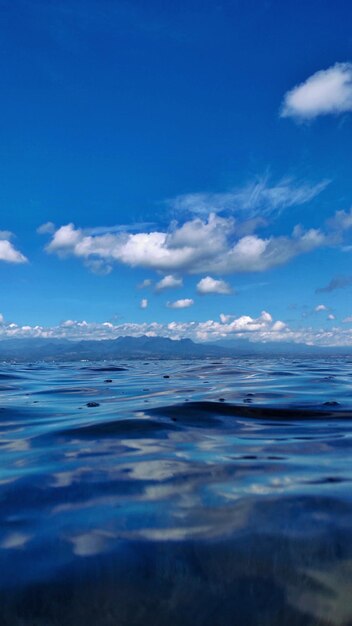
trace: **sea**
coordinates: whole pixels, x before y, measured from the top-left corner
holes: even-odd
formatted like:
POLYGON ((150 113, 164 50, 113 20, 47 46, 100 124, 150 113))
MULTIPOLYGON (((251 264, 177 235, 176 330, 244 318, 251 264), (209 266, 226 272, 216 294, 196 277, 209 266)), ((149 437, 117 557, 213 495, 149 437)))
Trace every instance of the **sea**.
POLYGON ((192 360, 138 360, 105 362, 0 364, 0 626, 349 626, 352 620, 352 357, 262 357, 192 360))

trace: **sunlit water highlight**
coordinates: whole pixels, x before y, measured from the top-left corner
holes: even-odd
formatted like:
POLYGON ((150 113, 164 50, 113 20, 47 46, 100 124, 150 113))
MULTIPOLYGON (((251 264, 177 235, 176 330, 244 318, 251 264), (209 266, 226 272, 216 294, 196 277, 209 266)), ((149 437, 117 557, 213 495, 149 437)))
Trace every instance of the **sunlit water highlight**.
POLYGON ((187 626, 292 625, 329 624, 339 626, 352 624, 352 393, 352 358, 320 359, 226 359, 219 361, 168 361, 61 364, 2 365, 0 369, 0 626, 129 626, 142 624, 187 626))

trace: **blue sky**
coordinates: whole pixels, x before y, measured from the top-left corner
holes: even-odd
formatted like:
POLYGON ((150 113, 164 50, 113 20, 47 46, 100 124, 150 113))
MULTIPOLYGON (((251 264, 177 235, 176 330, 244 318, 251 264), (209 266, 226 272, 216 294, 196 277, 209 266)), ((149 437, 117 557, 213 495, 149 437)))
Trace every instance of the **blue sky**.
POLYGON ((241 1, 169 3, 159 2, 1 0, 1 112, 0 261, 2 336, 112 336, 145 332, 201 340, 243 336, 255 341, 299 341, 328 344, 352 344, 352 267, 352 179, 350 170, 352 137, 352 7, 346 2, 275 2, 241 1))

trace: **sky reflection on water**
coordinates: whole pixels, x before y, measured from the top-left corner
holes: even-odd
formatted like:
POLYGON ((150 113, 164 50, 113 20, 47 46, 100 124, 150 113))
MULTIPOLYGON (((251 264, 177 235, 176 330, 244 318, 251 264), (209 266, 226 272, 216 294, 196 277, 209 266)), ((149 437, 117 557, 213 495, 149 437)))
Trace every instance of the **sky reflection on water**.
POLYGON ((61 625, 70 624, 190 624, 352 624, 352 607, 347 595, 352 579, 351 424, 352 413, 351 390, 352 364, 349 359, 262 359, 225 360, 220 363, 187 361, 113 364, 126 369, 109 371, 109 365, 65 364, 3 365, 0 376, 6 387, 0 391, 1 508, 0 571, 2 624, 61 625), (86 406, 92 400, 99 406, 86 406))

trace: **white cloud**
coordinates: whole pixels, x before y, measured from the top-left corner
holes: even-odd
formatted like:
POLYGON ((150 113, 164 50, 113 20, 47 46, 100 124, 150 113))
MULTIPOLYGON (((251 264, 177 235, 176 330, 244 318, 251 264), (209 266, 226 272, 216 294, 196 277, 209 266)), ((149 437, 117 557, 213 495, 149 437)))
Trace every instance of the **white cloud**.
POLYGON ((349 316, 347 317, 342 320, 344 322, 342 323, 348 324, 352 323, 352 316, 349 316))
POLYGON ((146 309, 148 306, 148 300, 144 298, 143 298, 140 303, 140 308, 142 309, 146 309))
POLYGON ((72 223, 61 227, 55 232, 46 248, 47 252, 56 254, 60 257, 76 256, 86 263, 97 259, 108 265, 118 262, 134 267, 144 267, 158 271, 169 271, 195 274, 208 272, 219 274, 242 272, 264 271, 287 262, 292 258, 330 243, 326 235, 319 229, 312 229, 305 231, 300 227, 296 227, 290 236, 283 236, 262 238, 255 234, 240 236, 234 218, 210 214, 207 219, 195 218, 187 221, 182 224, 172 223, 168 231, 143 232, 134 234, 128 232, 120 233, 107 233, 103 235, 87 235, 84 230, 75 227, 72 223))
POLYGON ((181 277, 177 277, 173 275, 165 275, 156 285, 156 289, 157 291, 161 291, 170 288, 175 288, 182 287, 183 283, 183 281, 181 277))
POLYGON ((335 315, 330 313, 327 317, 328 320, 331 321, 336 319, 335 315))
MULTIPOLYGON (((164 324, 156 322, 135 324, 131 322, 127 323, 115 324, 108 322, 96 323, 84 321, 67 320, 59 325, 51 327, 24 325, 19 325, 14 322, 0 324, 0 338, 21 337, 64 338, 73 340, 90 339, 111 339, 120 336, 158 336, 169 337, 173 339, 190 338, 196 341, 215 341, 228 338, 247 339, 251 342, 282 342, 303 343, 308 345, 327 346, 352 346, 352 328, 330 327, 317 329, 310 327, 295 329, 291 328, 281 320, 274 320, 269 312, 264 311, 257 317, 243 315, 236 317, 229 315, 221 314, 220 321, 215 320, 182 322, 172 321, 164 324)), ((345 324, 352 324, 352 315, 344 320, 345 324)))
POLYGON ((272 331, 276 332, 276 331, 280 332, 281 331, 286 330, 286 324, 283 322, 279 320, 275 322, 274 323, 272 326, 272 331))
POLYGON ((314 312, 319 312, 326 311, 328 310, 326 306, 324 304, 320 304, 316 306, 314 310, 316 311, 314 312))
MULTIPOLYGON (((17 264, 26 263, 28 260, 21 252, 17 250, 11 242, 7 239, 0 238, 0 261, 5 261, 5 262, 17 264)), ((12 234, 2 230, 2 234, 8 236, 12 234)))
POLYGON ((203 294, 231 294, 231 288, 229 284, 222 280, 217 280, 209 276, 207 276, 200 280, 197 285, 197 289, 198 293, 203 294))
POLYGON ((167 302, 167 307, 169 308, 178 309, 187 308, 193 305, 195 300, 187 298, 185 299, 180 299, 173 302, 167 302))
POLYGON ((295 87, 285 95, 281 113, 281 117, 292 117, 300 119, 312 119, 320 115, 329 114, 337 114, 352 111, 352 63, 336 63, 335 65, 325 70, 319 71, 312 75, 304 82, 295 87))
MULTIPOLYGON (((263 311, 256 319, 246 314, 238 317, 230 315, 221 315, 221 321, 208 320, 204 322, 195 321, 187 322, 178 322, 174 321, 164 324, 155 322, 147 323, 128 323, 114 324, 110 322, 90 323, 86 321, 68 320, 64 321, 58 326, 50 327, 23 325, 18 325, 14 323, 0 325, 0 337, 31 337, 81 339, 104 339, 127 335, 136 336, 146 335, 151 336, 163 336, 177 339, 188 337, 197 341, 214 340, 234 336, 249 336, 256 338, 258 333, 271 332, 278 338, 278 332, 286 331, 286 325, 278 319, 275 323, 270 313, 263 311)), ((169 304, 170 308, 183 308, 193 305, 193 299, 183 299, 169 304)))

